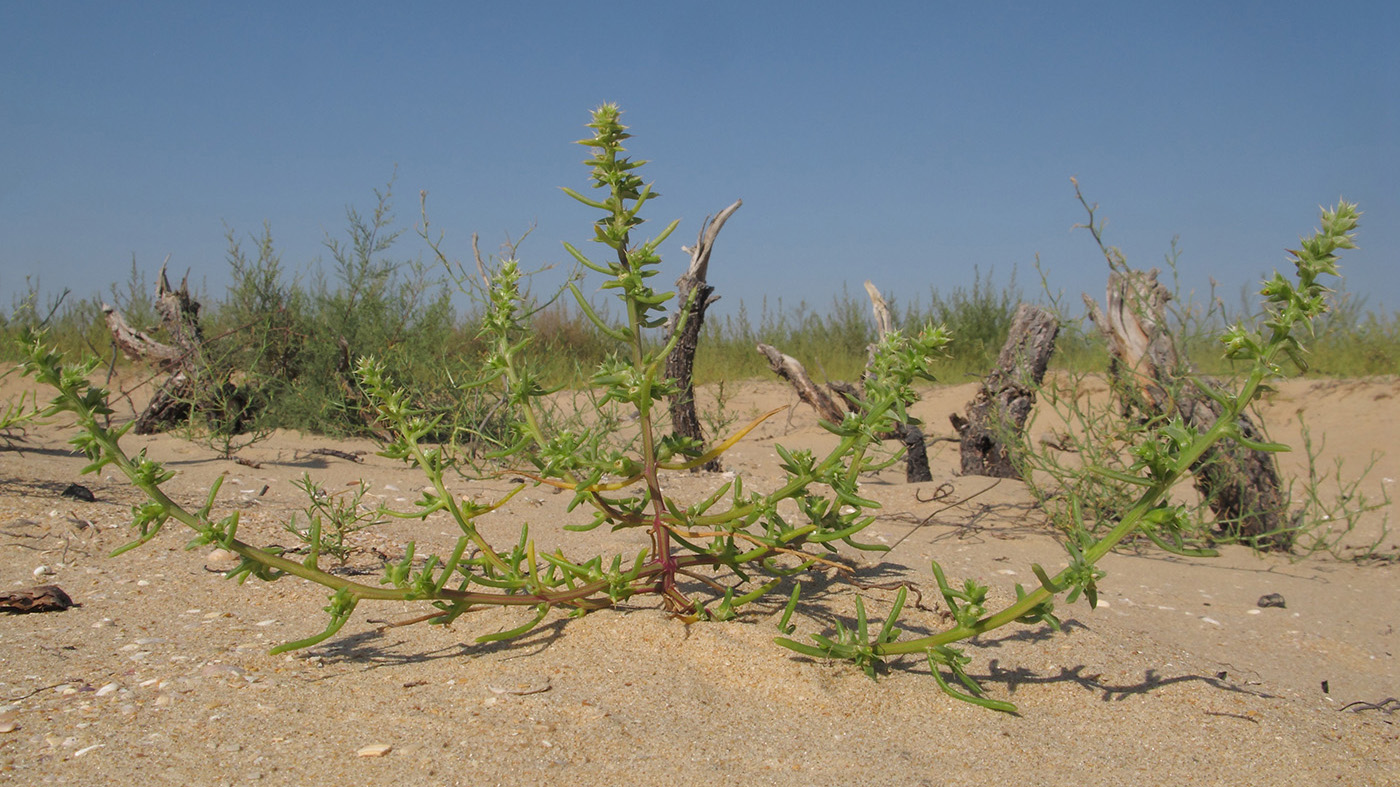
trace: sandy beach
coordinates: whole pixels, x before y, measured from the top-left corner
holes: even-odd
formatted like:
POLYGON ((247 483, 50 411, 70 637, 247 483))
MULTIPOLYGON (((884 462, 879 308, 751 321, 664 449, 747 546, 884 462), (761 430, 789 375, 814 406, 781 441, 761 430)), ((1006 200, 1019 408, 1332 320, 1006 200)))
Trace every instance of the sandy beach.
MULTIPOLYGON (((535 631, 516 641, 477 646, 475 637, 521 625, 530 613, 513 609, 472 612, 448 627, 382 627, 428 610, 404 603, 364 604, 339 635, 318 647, 273 657, 268 648, 321 631, 327 592, 301 579, 231 584, 208 546, 186 551, 190 533, 171 526, 149 545, 115 558, 107 554, 128 540, 130 507, 140 496, 108 470, 90 477, 65 443, 73 429, 61 422, 26 429, 0 448, 0 592, 56 583, 80 605, 62 612, 0 616, 0 779, 23 784, 409 784, 911 784, 1400 785, 1399 694, 1400 565, 1319 555, 1301 560, 1228 546, 1218 558, 1185 558, 1128 548, 1105 559, 1099 607, 1057 605, 1065 631, 1014 625, 968 643, 969 671, 994 698, 1015 702, 1019 715, 996 713, 951 699, 939 690, 922 659, 898 660, 875 682, 849 664, 810 659, 774 645, 782 595, 746 607, 737 621, 686 625, 646 598, 577 619, 555 612, 535 631), (93 503, 59 496, 75 481, 92 490, 93 503), (1259 606, 1267 594, 1280 594, 1287 606, 1259 606)), ((955 443, 931 443, 934 481, 907 485, 898 466, 865 480, 861 488, 884 507, 862 540, 894 545, 890 552, 852 553, 862 584, 914 583, 922 603, 905 612, 910 634, 946 628, 947 618, 929 567, 935 557, 955 582, 973 576, 993 586, 993 602, 1014 598, 1014 583, 1035 584, 1029 565, 1064 563, 1054 532, 1020 482, 958 476, 955 443)), ((293 483, 306 472, 330 490, 365 481, 368 501, 407 508, 425 482, 417 472, 375 454, 373 443, 279 433, 240 452, 260 467, 241 466, 177 437, 128 438, 128 452, 143 448, 178 474, 165 486, 175 499, 197 508, 215 477, 225 476, 218 511, 241 511, 240 537, 257 544, 289 543, 281 524, 305 502, 293 483), (318 447, 367 452, 363 463, 309 453, 318 447)), ((1400 465, 1400 380, 1286 380, 1260 408, 1273 439, 1301 447, 1300 414, 1324 446, 1321 460, 1354 477, 1380 452, 1362 487, 1369 498, 1395 494, 1400 465)), ((728 406, 743 416, 790 404, 725 456, 726 468, 762 490, 780 478, 774 446, 819 447, 836 439, 778 382, 731 383, 728 406)), ((634 554, 647 543, 644 532, 565 533, 567 496, 535 486, 480 522, 488 537, 507 542, 526 520, 542 549, 562 546, 571 554, 634 554)), ((840 582, 829 573, 811 575, 795 619, 799 640, 853 618, 857 592, 877 616, 888 610, 894 593, 840 582)), ((413 539, 425 555, 454 538, 446 519, 399 522, 357 536, 346 569, 368 582, 413 539)), ((974 393, 968 384, 930 387, 913 411, 939 436, 974 393)), ((690 501, 719 488, 723 475, 676 473, 662 479, 670 494, 690 501)), ((495 498, 511 486, 503 479, 454 482, 461 495, 495 498)), ((1365 543, 1380 534, 1384 511, 1363 519, 1348 542, 1365 543)), ((1285 478, 1299 478, 1305 457, 1298 451, 1279 457, 1285 478)))

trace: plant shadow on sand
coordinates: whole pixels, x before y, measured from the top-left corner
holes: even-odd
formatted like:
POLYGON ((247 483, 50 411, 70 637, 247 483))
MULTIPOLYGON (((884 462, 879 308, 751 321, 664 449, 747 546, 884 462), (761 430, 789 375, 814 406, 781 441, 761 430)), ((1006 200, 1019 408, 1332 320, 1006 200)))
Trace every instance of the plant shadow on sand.
POLYGON ((561 618, 542 624, 524 636, 507 641, 484 643, 458 642, 426 650, 417 649, 412 638, 389 639, 393 629, 385 627, 343 636, 308 651, 308 658, 320 657, 326 664, 339 665, 365 671, 425 664, 433 661, 501 655, 514 659, 543 654, 565 634, 569 621, 561 618))
POLYGON ((1245 686, 1221 677, 1222 673, 1212 676, 1189 673, 1163 677, 1154 667, 1145 670, 1142 680, 1136 683, 1111 683, 1104 681, 1102 675, 1097 673, 1085 674, 1088 666, 1060 667, 1057 674, 1040 675, 1022 666, 1006 669, 1001 667, 998 659, 989 659, 986 674, 977 676, 978 681, 987 684, 1001 684, 1008 695, 1014 696, 1018 688, 1023 686, 1073 683, 1089 691, 1100 693, 1102 701, 1122 701, 1136 695, 1145 695, 1167 686, 1184 683, 1201 683, 1222 691, 1269 699, 1278 698, 1273 694, 1245 686))

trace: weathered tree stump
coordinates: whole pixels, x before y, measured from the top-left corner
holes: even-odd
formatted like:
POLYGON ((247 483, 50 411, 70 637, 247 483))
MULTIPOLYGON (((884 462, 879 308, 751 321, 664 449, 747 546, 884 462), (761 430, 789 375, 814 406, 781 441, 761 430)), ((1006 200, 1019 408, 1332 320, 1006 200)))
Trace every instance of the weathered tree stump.
POLYGON ((146 333, 133 329, 115 308, 106 304, 102 306, 107 325, 117 346, 131 359, 155 361, 158 369, 169 374, 136 421, 133 430, 138 434, 154 434, 176 426, 187 421, 192 411, 202 335, 198 320, 199 303, 189 295, 187 277, 178 291, 170 286, 163 264, 158 280, 156 308, 167 332, 174 341, 174 346, 160 342, 146 333))
MULTIPOLYGON (((742 200, 737 200, 712 219, 707 218, 701 229, 695 246, 687 249, 691 255, 691 262, 686 272, 677 281, 679 306, 667 325, 666 335, 669 342, 686 309, 680 337, 667 359, 665 375, 677 381, 679 390, 670 403, 673 432, 679 436, 693 438, 703 445, 705 439, 695 406, 693 384, 694 358, 707 307, 719 299, 713 292, 714 288, 707 283, 708 266, 714 242, 726 221, 742 204, 742 200)), ((717 457, 698 468, 717 473, 722 470, 721 460, 717 457)))
POLYGON ((171 287, 163 265, 157 283, 156 309, 173 344, 160 342, 147 333, 133 329, 114 307, 103 303, 106 324, 118 348, 130 359, 152 361, 160 371, 168 374, 144 410, 138 415, 133 428, 137 434, 155 434, 186 424, 195 411, 212 413, 215 424, 235 435, 242 430, 246 406, 241 393, 226 379, 210 380, 204 364, 204 341, 198 315, 201 305, 189 294, 187 276, 178 290, 171 287))
POLYGON ((1060 327, 1058 319, 1048 311, 1029 304, 1021 304, 1015 313, 1008 338, 999 355, 996 366, 986 377, 976 396, 967 406, 965 417, 955 413, 949 417, 960 438, 961 474, 1020 479, 1021 473, 1014 451, 1036 399, 1036 391, 1044 378, 1060 327))
MULTIPOLYGON (((1157 268, 1144 273, 1136 270, 1113 271, 1108 278, 1106 310, 1100 310, 1096 302, 1084 295, 1090 318, 1104 335, 1115 362, 1111 371, 1126 412, 1139 411, 1144 418, 1180 417, 1186 425, 1201 432, 1210 428, 1220 417, 1224 408, 1197 386, 1212 384, 1199 379, 1189 360, 1180 355, 1170 332, 1166 329, 1164 311, 1172 295, 1157 280, 1157 268)), ((1264 548, 1286 550, 1292 545, 1292 535, 1287 530, 1286 500, 1276 462, 1271 453, 1246 448, 1233 440, 1217 443, 1192 467, 1196 487, 1216 515, 1216 530, 1221 535, 1242 538, 1264 548)), ((1246 414, 1237 421, 1243 435, 1251 441, 1267 442, 1261 431, 1246 414)))

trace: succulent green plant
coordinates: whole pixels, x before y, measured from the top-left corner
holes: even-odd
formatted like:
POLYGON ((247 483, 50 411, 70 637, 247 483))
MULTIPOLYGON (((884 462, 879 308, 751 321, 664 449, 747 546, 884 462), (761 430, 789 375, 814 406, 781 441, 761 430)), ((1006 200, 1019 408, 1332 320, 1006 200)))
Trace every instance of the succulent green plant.
MULTIPOLYGON (((950 340, 940 327, 887 334, 874 354, 859 411, 824 427, 837 438, 826 452, 777 448, 784 477, 770 492, 753 491, 738 476, 701 500, 683 501, 666 494, 663 473, 696 467, 723 453, 771 414, 761 416, 708 450, 660 431, 657 405, 675 389, 662 371, 671 346, 660 335, 673 294, 656 292, 649 282, 660 270, 659 246, 677 226, 674 221, 649 241, 635 241, 643 207, 659 195, 637 175, 644 163, 624 156, 628 134, 618 107, 608 104, 593 111, 588 163, 595 199, 566 188, 567 195, 600 212, 592 239, 608 250, 599 260, 568 244, 566 250, 583 268, 603 276, 623 307, 624 320, 615 325, 596 311, 571 279, 568 286, 585 315, 618 346, 591 376, 602 406, 614 402, 635 411, 638 439, 619 449, 606 428, 581 422, 556 430, 542 414, 548 386, 528 360, 532 335, 518 261, 504 259, 489 278, 489 301, 479 334, 488 349, 477 377, 462 388, 497 390, 510 416, 501 448, 490 457, 519 477, 567 491, 577 519, 562 530, 643 528, 651 543, 636 554, 580 556, 537 549, 527 524, 511 544, 493 543, 476 524, 481 515, 509 504, 525 483, 489 503, 460 498, 448 490, 444 475, 464 460, 430 437, 442 433, 440 419, 419 405, 371 358, 360 359, 355 374, 377 417, 393 435, 381 453, 417 468, 429 482, 410 510, 381 509, 375 516, 422 520, 443 511, 460 531, 450 552, 418 561, 414 542, 370 585, 323 569, 322 558, 340 548, 322 528, 289 526, 309 547, 300 556, 277 546, 260 547, 238 538, 239 513, 217 517, 218 482, 197 509, 176 502, 161 487, 172 474, 143 451, 131 457, 119 443, 128 426, 110 427, 107 392, 87 381, 95 362, 70 365, 38 335, 27 335, 25 371, 57 391, 45 413, 71 412, 79 428, 72 441, 89 459, 88 472, 112 466, 147 496, 132 516, 137 538, 117 552, 144 545, 173 520, 195 531, 191 546, 215 544, 241 557, 228 577, 274 581, 290 574, 329 589, 328 624, 319 634, 274 647, 274 653, 311 646, 337 634, 363 601, 419 601, 434 610, 419 619, 443 625, 481 606, 532 607, 532 619, 514 630, 477 637, 482 643, 524 635, 556 609, 584 613, 640 596, 658 596, 663 608, 687 620, 723 620, 810 567, 847 567, 834 559, 837 543, 864 550, 885 549, 856 540, 879 506, 860 493, 858 478, 888 461, 877 449, 881 435, 907 420, 917 381, 932 379, 929 363, 950 340)), ((874 677, 880 663, 911 653, 927 658, 939 686, 951 695, 1002 711, 1014 707, 987 697, 964 670, 969 658, 951 644, 1014 623, 1057 626, 1052 599, 1061 592, 1096 603, 1100 559, 1130 534, 1142 532, 1170 550, 1173 510, 1165 501, 1166 490, 1210 444, 1226 437, 1242 441, 1231 417, 1250 402, 1268 377, 1278 373, 1278 357, 1302 352, 1294 331, 1321 313, 1319 276, 1335 273, 1335 250, 1348 247, 1357 212, 1346 203, 1324 215, 1324 230, 1297 253, 1300 284, 1277 278, 1264 289, 1271 308, 1264 335, 1239 327, 1226 336, 1228 353, 1251 360, 1255 368, 1238 394, 1223 399, 1227 416, 1203 434, 1171 426, 1125 477, 1142 490, 1138 503, 1101 537, 1077 532, 1067 543, 1068 565, 1053 576, 1035 565, 1039 584, 1002 610, 989 611, 987 588, 970 580, 956 590, 935 562, 934 575, 955 623, 942 633, 905 640, 898 624, 908 589, 901 588, 884 623, 874 630, 857 598, 856 627, 814 637, 811 645, 780 636, 778 643, 806 655, 848 659, 874 677), (943 679, 949 670, 963 690, 943 679)), ((779 627, 787 635, 802 590, 795 583, 779 627)), ((315 485, 308 480, 312 514, 338 522, 334 509, 315 506, 315 485)), ((338 526, 368 525, 354 512, 338 526)))
POLYGON ((300 560, 278 547, 257 547, 238 538, 238 515, 216 519, 217 483, 199 509, 183 507, 160 488, 171 473, 143 453, 129 457, 118 444, 126 428, 106 426, 107 392, 86 381, 92 364, 69 366, 36 335, 29 338, 27 370, 59 392, 48 410, 73 412, 81 430, 73 442, 89 456, 89 471, 112 465, 149 497, 134 514, 138 538, 120 551, 144 544, 172 519, 196 531, 192 545, 216 544, 242 557, 230 576, 271 581, 290 574, 331 589, 330 625, 318 635, 276 647, 278 652, 312 645, 334 635, 364 600, 417 600, 437 608, 428 620, 444 624, 481 605, 531 606, 537 612, 532 624, 484 640, 524 634, 556 607, 587 611, 640 595, 659 595, 666 609, 688 618, 723 618, 776 586, 783 576, 829 560, 836 541, 868 550, 854 538, 875 519, 866 512, 876 504, 859 496, 857 478, 883 458, 871 451, 913 398, 913 381, 928 378, 927 360, 948 341, 940 329, 887 337, 867 387, 865 410, 829 427, 841 440, 821 457, 807 451, 781 451, 787 480, 769 493, 747 492, 738 478, 705 499, 687 505, 664 494, 661 473, 692 468, 722 453, 762 420, 762 416, 708 451, 659 431, 656 406, 674 387, 661 373, 670 346, 655 339, 672 294, 656 292, 648 282, 659 270, 658 246, 676 226, 674 222, 654 238, 634 245, 631 234, 643 221, 639 210, 658 195, 636 175, 643 163, 623 156, 627 134, 616 106, 604 105, 593 113, 590 160, 592 185, 606 195, 595 201, 566 188, 566 193, 604 214, 595 224, 594 240, 609 249, 609 259, 598 263, 570 244, 566 248, 582 266, 609 277, 602 287, 616 291, 627 319, 619 326, 604 320, 571 282, 580 307, 619 347, 591 377, 603 391, 599 404, 616 402, 636 410, 639 439, 633 452, 618 450, 605 429, 582 427, 551 432, 540 414, 547 387, 525 359, 532 337, 521 287, 522 270, 513 258, 500 262, 490 280, 489 302, 479 334, 488 347, 478 378, 463 387, 498 387, 512 416, 507 444, 491 458, 534 481, 572 492, 570 508, 590 515, 564 529, 645 528, 652 546, 635 556, 584 557, 537 550, 526 526, 512 545, 492 544, 474 521, 510 500, 520 487, 489 504, 460 500, 448 491, 443 474, 460 460, 442 446, 428 441, 439 425, 371 359, 361 359, 355 373, 378 418, 394 435, 381 453, 420 468, 429 486, 410 511, 382 510, 382 516, 418 519, 446 511, 461 532, 451 553, 417 563, 412 543, 403 559, 388 565, 377 586, 356 582, 322 569, 327 533, 314 527, 289 527, 310 546, 300 560), (678 578, 727 567, 732 585, 704 577, 715 598, 687 595, 678 587, 678 578), (778 511, 780 503, 792 500, 803 516, 796 522, 778 511))

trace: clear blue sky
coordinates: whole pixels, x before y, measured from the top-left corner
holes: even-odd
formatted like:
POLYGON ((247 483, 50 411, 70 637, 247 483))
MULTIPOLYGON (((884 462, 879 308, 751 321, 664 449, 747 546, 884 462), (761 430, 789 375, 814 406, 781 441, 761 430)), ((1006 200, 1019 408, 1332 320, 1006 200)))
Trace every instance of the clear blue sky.
MULTIPOLYGON (((968 286, 977 267, 1003 283, 1015 267, 1028 295, 1040 290, 1033 264, 1038 254, 1055 290, 1101 293, 1105 269, 1087 232, 1070 229, 1085 218, 1069 182, 1074 175, 1108 221, 1108 239, 1141 268, 1158 264, 1179 235, 1183 286, 1203 291, 1214 276, 1233 305, 1243 286, 1286 262, 1284 250, 1317 225, 1317 207, 1345 197, 1363 208, 1362 249, 1343 258, 1348 289, 1390 312, 1400 300, 1400 3, 917 3, 737 2, 677 3, 81 3, 0 1, 0 307, 34 275, 49 294, 67 287, 86 298, 127 277, 132 258, 151 274, 165 257, 218 298, 227 282, 224 232, 254 233, 268 220, 287 269, 300 273, 325 258, 324 235, 343 231, 346 205, 368 209, 397 166, 396 213, 406 228, 417 220, 420 189, 450 251, 467 259, 473 231, 486 249, 536 226, 520 255, 531 265, 566 262, 561 241, 588 241, 593 215, 557 189, 587 185, 580 139, 591 108, 604 101, 620 103, 633 130, 632 154, 653 161, 643 173, 664 196, 650 205, 646 231, 683 219, 664 251, 674 279, 703 218, 740 197, 746 202, 720 237, 711 277, 728 308, 767 296, 824 306, 845 283, 856 295, 867 276, 898 298, 926 297, 929 287, 968 286)), ((402 258, 426 254, 411 230, 395 251, 402 258)))

